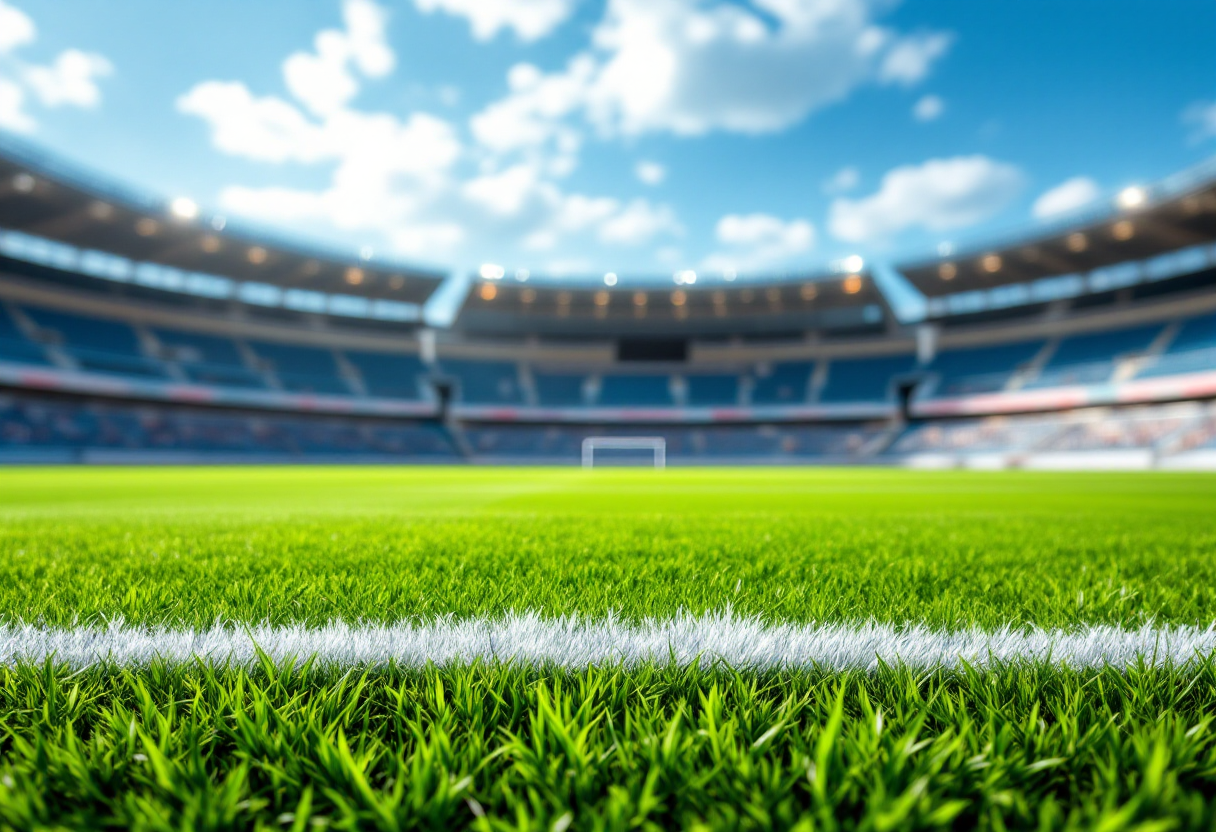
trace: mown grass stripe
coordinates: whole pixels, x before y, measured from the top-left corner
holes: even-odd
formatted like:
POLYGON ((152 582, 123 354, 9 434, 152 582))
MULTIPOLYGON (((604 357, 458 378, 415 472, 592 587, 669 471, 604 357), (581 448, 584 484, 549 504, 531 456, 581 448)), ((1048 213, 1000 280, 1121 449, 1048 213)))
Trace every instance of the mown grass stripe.
POLYGON ((732 667, 761 669, 815 667, 830 670, 874 669, 881 663, 924 669, 948 668, 966 664, 981 667, 1021 661, 1044 662, 1078 668, 1138 665, 1184 665, 1216 653, 1216 628, 1170 626, 1129 629, 1103 625, 1064 629, 937 630, 922 626, 895 627, 889 624, 823 625, 775 624, 733 615, 685 616, 634 623, 612 619, 549 618, 528 612, 490 619, 440 620, 389 625, 334 623, 320 627, 220 624, 208 629, 173 629, 124 626, 58 628, 29 625, 0 626, 0 663, 8 665, 50 659, 78 667, 105 663, 136 667, 156 661, 248 664, 257 660, 259 650, 275 661, 310 658, 343 666, 397 664, 402 666, 445 665, 482 661, 581 668, 609 664, 724 663, 732 667))

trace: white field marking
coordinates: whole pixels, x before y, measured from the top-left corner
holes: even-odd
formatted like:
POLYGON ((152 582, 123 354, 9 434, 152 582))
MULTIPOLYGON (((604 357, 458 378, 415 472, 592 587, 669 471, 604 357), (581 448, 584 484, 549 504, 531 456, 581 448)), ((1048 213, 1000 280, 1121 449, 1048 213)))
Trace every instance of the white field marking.
POLYGON ((341 666, 396 664, 406 666, 462 664, 475 661, 553 664, 570 669, 606 664, 723 662, 734 668, 793 668, 818 666, 827 670, 874 669, 879 661, 919 669, 954 667, 964 662, 977 667, 1021 661, 1045 662, 1075 667, 1186 664, 1216 652, 1216 628, 1172 626, 1131 629, 1101 625, 1068 630, 1032 628, 946 632, 920 626, 899 627, 888 624, 770 624, 729 614, 679 617, 630 623, 614 619, 548 618, 526 612, 489 619, 440 619, 428 623, 370 624, 333 623, 320 627, 253 625, 247 627, 223 625, 201 630, 135 627, 117 623, 101 627, 52 628, 27 625, 0 625, 0 665, 51 658, 75 667, 106 663, 138 667, 154 660, 248 664, 256 661, 255 644, 275 661, 309 658, 341 666))

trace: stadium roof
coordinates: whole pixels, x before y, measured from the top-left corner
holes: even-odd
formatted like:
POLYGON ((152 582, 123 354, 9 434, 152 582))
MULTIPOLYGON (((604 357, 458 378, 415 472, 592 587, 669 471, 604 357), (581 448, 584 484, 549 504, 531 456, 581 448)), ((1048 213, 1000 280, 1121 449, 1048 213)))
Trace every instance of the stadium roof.
POLYGON ((280 287, 410 303, 424 303, 444 279, 444 274, 372 259, 369 252, 345 254, 277 239, 271 233, 242 229, 223 217, 202 215, 192 201, 182 199, 167 201, 143 196, 73 171, 60 162, 6 140, 0 143, 0 227, 68 244, 81 249, 97 249, 134 260, 280 287))
POLYGON ((475 280, 457 321, 457 328, 474 333, 562 333, 586 336, 652 334, 675 335, 768 333, 881 328, 889 318, 886 302, 868 271, 860 270, 848 273, 772 278, 749 278, 711 284, 697 283, 691 272, 681 272, 661 285, 653 281, 616 281, 615 276, 606 276, 614 284, 578 282, 521 280, 511 277, 475 280))
POLYGON ((1142 260, 1188 247, 1216 242, 1216 160, 1149 187, 1134 187, 1123 190, 1115 200, 1081 216, 1072 216, 1050 228, 1017 238, 998 240, 959 251, 944 250, 938 257, 895 266, 923 294, 932 297, 1033 281, 1043 278, 1082 273, 1132 260, 1142 260))

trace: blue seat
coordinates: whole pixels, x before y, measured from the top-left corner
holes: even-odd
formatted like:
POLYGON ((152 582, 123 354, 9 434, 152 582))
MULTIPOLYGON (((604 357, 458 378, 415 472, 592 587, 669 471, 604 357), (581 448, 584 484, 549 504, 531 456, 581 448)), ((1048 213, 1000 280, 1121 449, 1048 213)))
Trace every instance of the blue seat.
POLYGON ((26 307, 25 311, 40 328, 57 331, 63 340, 63 347, 84 369, 101 372, 127 375, 161 377, 166 375, 163 364, 142 354, 137 334, 130 326, 124 323, 34 307, 26 307))
POLYGON ((583 388, 585 381, 585 377, 581 375, 557 374, 534 372, 533 376, 539 404, 544 406, 563 407, 578 406, 583 404, 583 388))
POLYGON ((993 392, 1002 390, 1017 369, 1033 359, 1046 342, 1037 340, 983 347, 953 349, 940 352, 926 368, 928 372, 937 374, 938 380, 932 395, 936 397, 954 396, 993 392))
POLYGON ((666 375, 640 375, 606 375, 602 376, 599 403, 605 406, 670 406, 674 404, 670 392, 670 377, 666 375))
POLYGON ((1180 328, 1166 351, 1154 362, 1139 373, 1139 377, 1153 377, 1185 373, 1211 371, 1216 370, 1216 313, 1187 320, 1180 328))
POLYGON ((367 393, 373 396, 401 399, 415 400, 420 398, 418 379, 425 371, 425 366, 417 355, 351 351, 344 351, 345 357, 357 368, 363 380, 367 393))
POLYGON ((0 306, 0 360, 26 364, 45 365, 49 363, 40 345, 26 338, 4 308, 0 306))
POLYGON ((285 389, 293 392, 338 395, 351 395, 352 391, 341 376, 331 351, 317 348, 264 342, 249 342, 250 347, 260 356, 270 361, 277 376, 285 389))
POLYGON ((265 388, 265 380, 260 374, 246 367, 236 344, 230 339, 218 336, 164 329, 157 329, 153 332, 162 345, 172 351, 178 363, 191 380, 202 384, 246 388, 265 388))
POLYGON ((738 404, 739 388, 739 376, 728 374, 697 374, 686 376, 688 404, 692 406, 729 406, 738 404))
POLYGON ((521 404, 523 400, 516 364, 510 362, 449 359, 441 359, 440 365, 443 372, 454 377, 459 382, 458 397, 461 402, 469 404, 521 404))
POLYGON ((915 367, 915 355, 903 355, 853 359, 833 359, 830 365, 827 382, 821 390, 820 402, 882 402, 891 399, 893 379, 897 376, 910 371, 915 367))
POLYGON ((1027 384, 1026 388, 1042 388, 1056 386, 1103 383, 1108 380, 1114 371, 1116 359, 1124 355, 1146 349, 1163 328, 1162 324, 1154 324, 1067 337, 1061 341, 1052 357, 1036 378, 1027 384))
POLYGON ((805 403, 809 379, 813 369, 813 364, 809 362, 788 362, 774 364, 769 375, 757 377, 752 391, 751 400, 754 405, 793 404, 805 403))

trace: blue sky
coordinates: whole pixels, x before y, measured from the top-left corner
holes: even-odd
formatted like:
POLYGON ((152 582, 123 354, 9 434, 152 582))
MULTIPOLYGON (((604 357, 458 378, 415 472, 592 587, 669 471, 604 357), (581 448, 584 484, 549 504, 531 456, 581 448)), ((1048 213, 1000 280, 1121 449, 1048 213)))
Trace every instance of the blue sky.
POLYGON ((0 127, 124 183, 164 196, 190 196, 206 210, 402 260, 466 270, 488 261, 538 274, 782 272, 812 269, 853 253, 880 261, 927 253, 942 240, 965 241, 1033 222, 1182 169, 1216 153, 1216 5, 1207 0, 921 0, 307 0, 0 0, 0 127))

